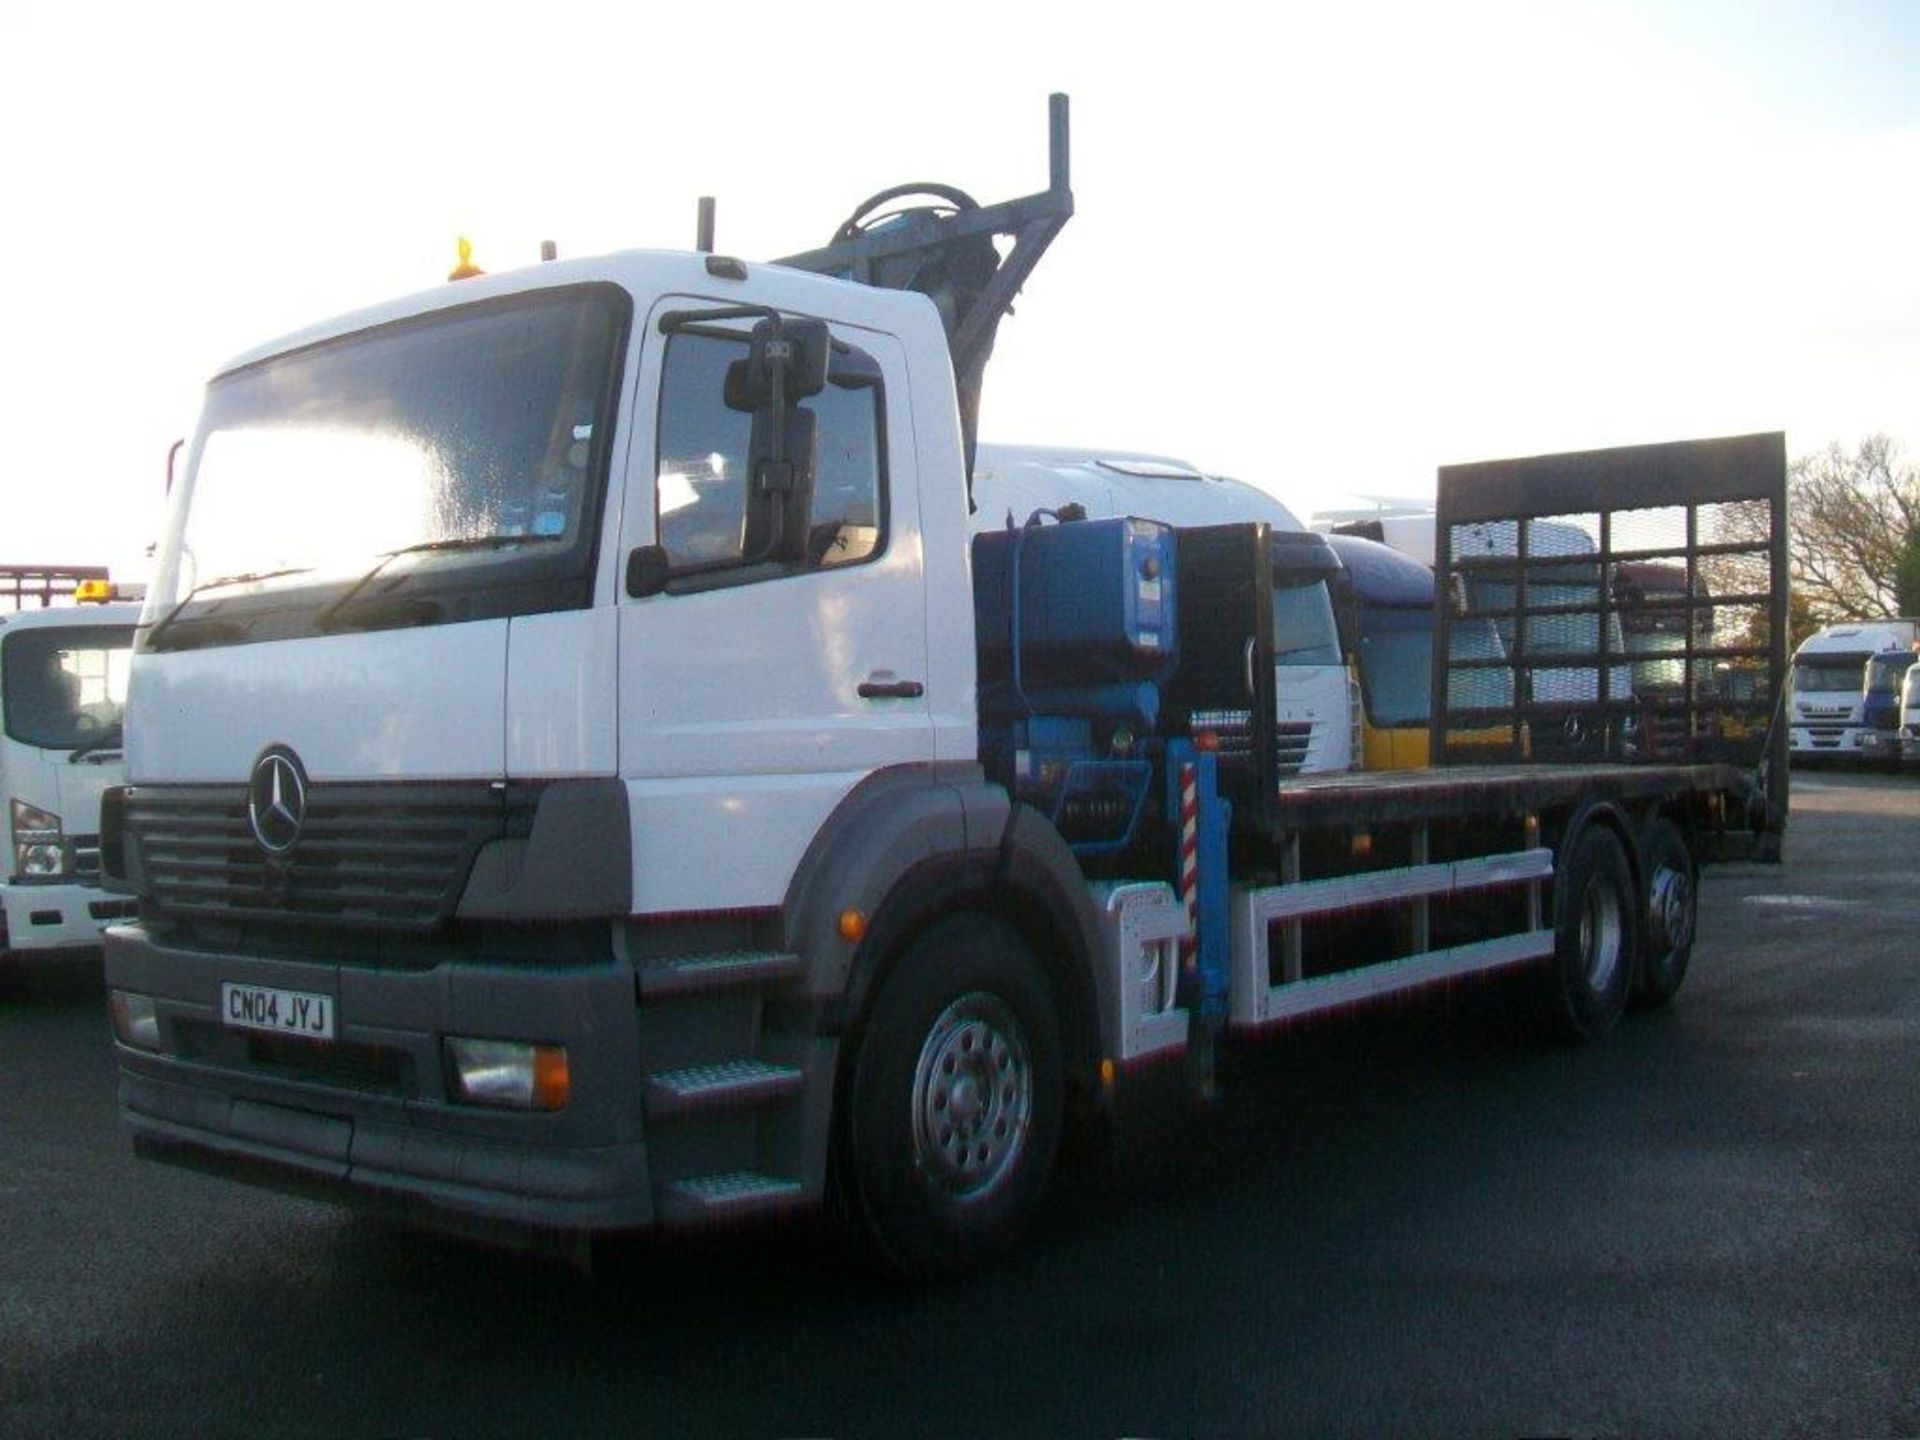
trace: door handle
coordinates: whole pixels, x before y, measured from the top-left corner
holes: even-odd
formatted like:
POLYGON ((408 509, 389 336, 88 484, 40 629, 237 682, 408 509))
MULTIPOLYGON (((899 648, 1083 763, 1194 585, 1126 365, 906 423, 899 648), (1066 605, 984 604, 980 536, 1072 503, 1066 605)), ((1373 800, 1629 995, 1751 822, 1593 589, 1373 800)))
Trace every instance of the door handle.
POLYGON ((869 699, 892 698, 919 698, 925 693, 922 682, 911 680, 879 680, 871 678, 857 686, 857 694, 862 698, 869 699))

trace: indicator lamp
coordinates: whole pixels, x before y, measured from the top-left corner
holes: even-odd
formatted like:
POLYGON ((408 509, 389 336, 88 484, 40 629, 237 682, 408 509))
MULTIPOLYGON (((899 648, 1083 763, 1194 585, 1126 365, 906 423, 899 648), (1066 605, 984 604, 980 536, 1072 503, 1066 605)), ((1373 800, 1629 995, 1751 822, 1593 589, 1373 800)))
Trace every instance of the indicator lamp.
POLYGON ((486 273, 473 263, 472 255, 473 249, 471 240, 465 236, 459 236, 457 242, 458 262, 447 278, 451 282, 480 277, 486 273))

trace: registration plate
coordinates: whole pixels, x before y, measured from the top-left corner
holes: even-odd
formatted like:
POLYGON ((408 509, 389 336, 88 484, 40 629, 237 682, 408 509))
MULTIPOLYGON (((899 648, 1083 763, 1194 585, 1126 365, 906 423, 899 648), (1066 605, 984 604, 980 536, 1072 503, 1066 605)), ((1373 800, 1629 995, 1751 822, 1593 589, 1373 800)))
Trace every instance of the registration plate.
POLYGON ((221 1005, 223 1022, 230 1027, 293 1035, 315 1040, 332 1040, 335 1036, 333 1001, 328 995, 230 983, 222 984, 221 1005))

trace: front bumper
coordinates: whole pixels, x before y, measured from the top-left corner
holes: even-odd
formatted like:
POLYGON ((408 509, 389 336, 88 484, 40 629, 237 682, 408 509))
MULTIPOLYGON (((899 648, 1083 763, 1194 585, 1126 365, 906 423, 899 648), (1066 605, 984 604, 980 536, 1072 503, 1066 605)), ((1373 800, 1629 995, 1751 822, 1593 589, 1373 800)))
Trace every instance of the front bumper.
POLYGON ((1853 757, 1862 754, 1863 737, 1870 732, 1860 725, 1814 721, 1794 723, 1789 729, 1789 753, 1800 756, 1828 755, 1853 757))
POLYGON ((373 1199, 405 1201, 411 1213, 580 1231, 636 1228, 654 1220, 641 1118, 633 970, 617 959, 539 968, 474 960, 403 970, 167 948, 138 924, 115 926, 105 939, 108 986, 155 997, 160 1022, 161 1054, 118 1044, 120 1112, 141 1153, 268 1184, 315 1182, 373 1199), (552 1114, 490 1110, 451 1102, 441 1056, 446 1034, 523 1039, 566 1045, 575 1083, 569 1108, 552 1114), (333 999, 337 1039, 331 1046, 312 1046, 225 1027, 218 1011, 223 981, 326 994, 333 999))
POLYGON ((132 914, 134 902, 105 894, 98 886, 75 882, 47 884, 0 883, 0 947, 17 967, 28 970, 49 969, 72 964, 96 962, 106 927, 132 914))

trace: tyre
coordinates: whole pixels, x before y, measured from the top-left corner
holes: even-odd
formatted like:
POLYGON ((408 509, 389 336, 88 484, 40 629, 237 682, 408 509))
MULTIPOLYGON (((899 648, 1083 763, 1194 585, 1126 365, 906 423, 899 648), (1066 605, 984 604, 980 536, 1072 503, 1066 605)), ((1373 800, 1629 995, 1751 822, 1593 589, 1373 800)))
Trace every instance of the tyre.
POLYGON ((1009 1248, 1023 1232, 1042 1203, 1063 1126, 1063 1074, 1059 1025, 1049 982, 1028 947, 1012 928, 988 915, 965 914, 942 920, 912 943, 880 990, 859 1043, 842 1127, 845 1163, 855 1218, 885 1264, 901 1275, 917 1277, 963 1271, 1009 1248))
POLYGON ((1638 899, 1626 855, 1614 831, 1598 823, 1583 827, 1564 856, 1555 893, 1556 946, 1548 972, 1548 1009, 1553 1026, 1565 1037, 1583 1043, 1599 1039, 1614 1027, 1627 1005, 1635 968, 1638 899))
POLYGON ((1653 1009, 1667 1005, 1680 990, 1686 975, 1696 927, 1697 893, 1697 866, 1680 829, 1671 821, 1660 817, 1649 825, 1643 834, 1643 953, 1633 999, 1638 1008, 1653 1009))

